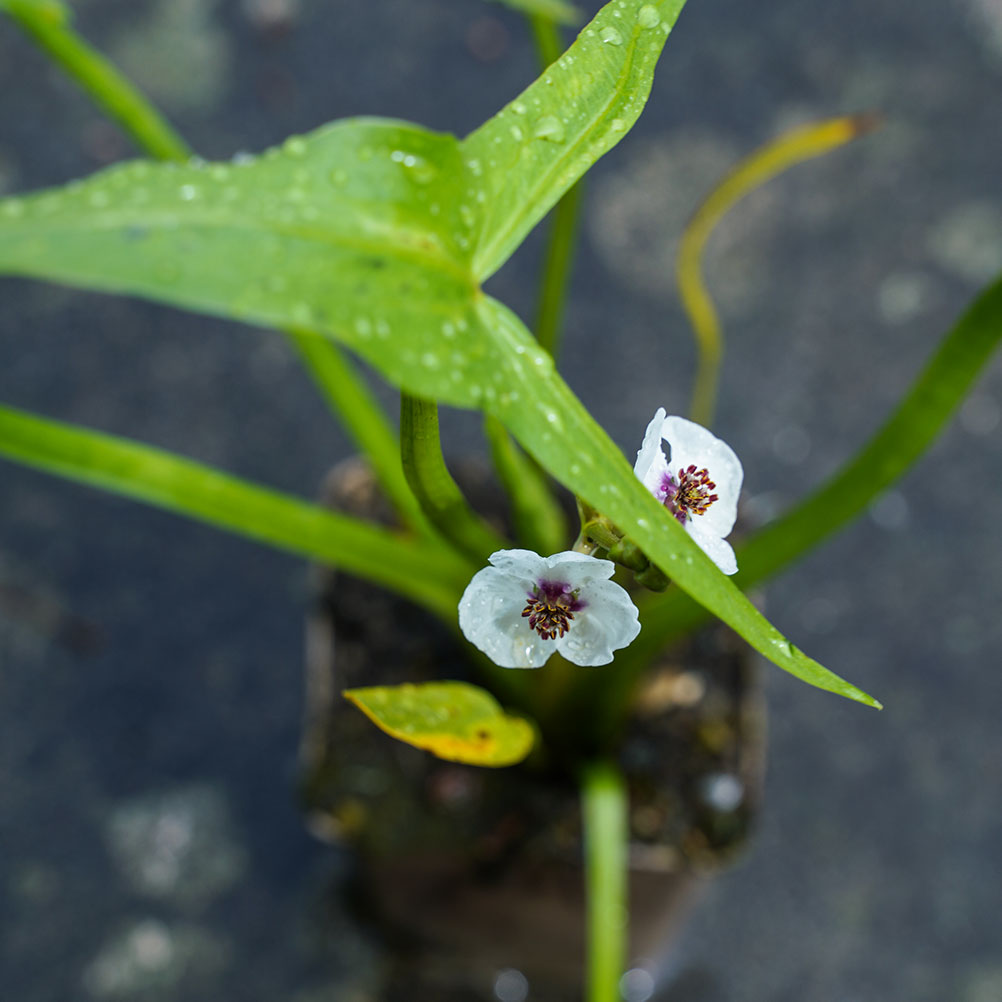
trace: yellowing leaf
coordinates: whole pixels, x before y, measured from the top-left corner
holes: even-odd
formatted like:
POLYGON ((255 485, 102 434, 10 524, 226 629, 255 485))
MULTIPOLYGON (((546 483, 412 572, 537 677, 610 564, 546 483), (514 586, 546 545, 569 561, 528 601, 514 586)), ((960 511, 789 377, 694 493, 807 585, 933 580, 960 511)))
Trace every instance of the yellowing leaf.
POLYGON ((380 728, 395 738, 448 760, 489 767, 501 767, 515 764, 525 758, 533 744, 533 731, 527 720, 507 715, 492 696, 483 689, 463 682, 448 681, 419 684, 359 688, 343 691, 344 697, 358 707, 380 728))

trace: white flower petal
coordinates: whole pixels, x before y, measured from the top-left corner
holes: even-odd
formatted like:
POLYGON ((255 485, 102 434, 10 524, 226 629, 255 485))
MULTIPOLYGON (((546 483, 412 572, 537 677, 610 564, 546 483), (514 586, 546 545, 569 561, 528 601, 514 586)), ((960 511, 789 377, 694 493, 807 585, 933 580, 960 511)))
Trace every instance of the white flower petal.
POLYGON ((692 521, 709 533, 722 537, 728 535, 734 526, 743 477, 743 470, 739 459, 729 446, 700 425, 677 416, 670 416, 664 422, 664 437, 670 446, 670 469, 675 472, 692 464, 698 469, 706 468, 715 486, 714 492, 719 497, 702 516, 694 515, 692 521))
POLYGON ((610 663, 613 659, 613 652, 630 644, 639 633, 638 611, 626 591, 613 581, 594 581, 582 598, 588 604, 577 612, 568 632, 556 641, 557 650, 568 660, 583 666, 597 666, 610 663))
POLYGON ((540 668, 556 648, 555 640, 542 640, 528 625, 528 620, 520 615, 526 603, 528 590, 534 582, 496 567, 487 567, 476 573, 464 592, 459 605, 459 625, 466 638, 501 667, 514 668, 540 668))
POLYGON ((533 551, 525 549, 508 549, 496 551, 489 558, 489 563, 503 572, 508 574, 524 577, 527 581, 535 582, 548 566, 546 559, 533 551))
POLYGON ((668 466, 661 444, 666 413, 664 408, 659 408, 648 426, 634 466, 634 471, 648 489, 659 501, 663 501, 662 482, 668 466))
POLYGON ((502 667, 520 668, 540 667, 557 648, 564 652, 568 659, 583 665, 605 664, 612 660, 612 652, 630 643, 639 631, 637 610, 625 591, 609 579, 616 568, 612 562, 571 551, 544 558, 527 550, 504 550, 493 554, 490 559, 492 565, 477 572, 466 589, 459 605, 459 624, 466 638, 502 667), (569 619, 567 632, 562 638, 543 640, 529 625, 522 612, 534 587, 543 581, 567 586, 581 605, 569 619))
POLYGON ((545 576, 562 581, 573 589, 589 587, 591 582, 610 579, 615 571, 615 564, 611 561, 598 558, 574 551, 565 551, 545 559, 548 566, 545 576))
POLYGON ((698 518, 687 523, 685 527, 693 539, 718 567, 724 574, 731 575, 736 573, 738 569, 735 555, 732 546, 722 538, 706 528, 698 518))

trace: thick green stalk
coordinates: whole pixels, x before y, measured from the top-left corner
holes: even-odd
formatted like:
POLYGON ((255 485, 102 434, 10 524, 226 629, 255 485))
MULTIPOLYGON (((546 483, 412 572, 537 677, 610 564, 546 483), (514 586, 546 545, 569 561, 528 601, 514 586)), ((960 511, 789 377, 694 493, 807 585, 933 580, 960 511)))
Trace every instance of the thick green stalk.
POLYGON ((26 465, 154 505, 333 566, 409 597, 453 625, 460 593, 475 567, 429 540, 411 538, 242 480, 196 462, 144 444, 42 418, 7 407, 0 407, 0 454, 26 465))
POLYGON ((587 765, 582 772, 581 787, 586 879, 588 948, 587 975, 587 1002, 620 1002, 619 983, 625 968, 628 897, 628 794, 624 778, 616 765, 609 761, 599 761, 587 765))
MULTIPOLYGON (((192 158, 192 151, 143 94, 107 60, 72 30, 70 12, 63 4, 49 0, 0 0, 0 5, 79 86, 129 134, 139 148, 155 159, 184 162, 192 158)), ((402 474, 395 433, 381 408, 342 351, 328 338, 301 330, 288 330, 284 332, 296 349, 335 416, 339 418, 358 447, 365 453, 381 486, 405 522, 413 528, 429 530, 402 474)))
POLYGON ((439 432, 438 409, 436 403, 405 394, 401 394, 400 445, 404 474, 426 517, 445 539, 477 563, 483 563, 492 552, 508 547, 507 541, 483 521, 471 508, 449 472, 442 455, 439 432))

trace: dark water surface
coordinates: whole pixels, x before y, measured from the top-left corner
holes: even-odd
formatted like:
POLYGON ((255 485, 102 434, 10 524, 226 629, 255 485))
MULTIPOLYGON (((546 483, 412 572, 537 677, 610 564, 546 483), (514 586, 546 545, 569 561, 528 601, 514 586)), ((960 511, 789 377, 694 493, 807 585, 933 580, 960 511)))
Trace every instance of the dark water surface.
MULTIPOLYGON (((306 835, 294 798, 307 574, 302 562, 157 512, 3 463, 0 501, 0 995, 23 1002, 81 1000, 359 1000, 372 997, 376 953, 327 891, 344 861, 306 835)), ((717 430, 744 459, 749 515, 763 519, 828 474, 876 427, 973 291, 1002 268, 1002 7, 992 0, 843 2, 692 0, 669 41, 648 109, 634 131, 591 173, 563 365, 572 386, 631 457, 654 408, 684 409, 694 356, 669 278, 675 234, 712 178, 785 125, 834 113, 882 110, 886 127, 855 146, 794 171, 743 203, 710 244, 710 279, 730 335, 717 430)), ((768 671, 772 756, 760 832, 744 862, 713 884, 666 967, 663 999, 691 1002, 995 1002, 1002 998, 1002 945, 998 926, 1002 756, 999 593, 1002 576, 1002 366, 997 360, 932 454, 868 516, 769 588, 767 612, 803 649, 885 701, 878 715, 768 671)), ((464 135, 533 76, 532 46, 517 16, 474 0, 379 0, 363 5, 285 0, 89 0, 75 5, 83 31, 135 73, 206 157, 229 157, 344 115, 388 114, 464 135)), ((0 398, 6 403, 143 439, 307 497, 349 448, 278 335, 146 305, 5 279, 0 317, 0 398)), ((0 29, 0 190, 14 192, 64 181, 129 154, 128 145, 5 22, 0 29)), ((539 236, 491 282, 491 290, 530 318, 539 236)), ((464 414, 449 417, 450 449, 478 447, 478 421, 464 414)))

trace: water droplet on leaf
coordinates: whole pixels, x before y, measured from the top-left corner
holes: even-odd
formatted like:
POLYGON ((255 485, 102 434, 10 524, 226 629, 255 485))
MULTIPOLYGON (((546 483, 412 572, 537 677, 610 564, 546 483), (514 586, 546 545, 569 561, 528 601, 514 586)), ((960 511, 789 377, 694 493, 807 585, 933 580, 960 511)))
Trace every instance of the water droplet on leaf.
POLYGON ((547 115, 539 119, 534 128, 533 133, 534 137, 540 139, 556 143, 562 143, 565 138, 565 131, 563 123, 555 116, 547 115))
POLYGON ((623 41, 621 33, 614 27, 609 24, 600 29, 600 37, 603 43, 619 46, 623 41))
POLYGON ((656 8, 650 5, 643 5, 638 12, 637 19, 639 25, 644 28, 652 28, 657 27, 660 23, 660 16, 656 8))

